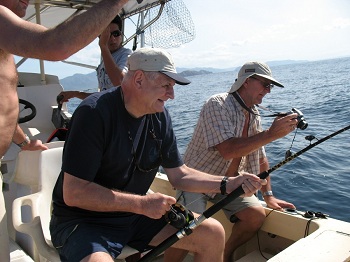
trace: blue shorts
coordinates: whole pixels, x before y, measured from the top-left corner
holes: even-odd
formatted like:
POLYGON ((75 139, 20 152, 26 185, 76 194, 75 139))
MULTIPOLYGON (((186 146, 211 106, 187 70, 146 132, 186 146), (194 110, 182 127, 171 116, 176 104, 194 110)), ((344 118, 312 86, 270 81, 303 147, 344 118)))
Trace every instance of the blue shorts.
MULTIPOLYGON (((141 252, 143 252, 151 248, 148 244, 152 239, 167 223, 164 218, 156 220, 142 215, 132 215, 132 216, 112 218, 100 218, 99 220, 75 223, 69 222, 55 226, 51 223, 51 229, 52 243, 56 248, 60 256, 61 261, 70 261, 68 262, 80 261, 87 256, 96 252, 105 252, 110 254, 113 259, 117 258, 120 254, 124 246, 127 245, 141 252)), ((55 220, 54 216, 51 222, 55 220)))

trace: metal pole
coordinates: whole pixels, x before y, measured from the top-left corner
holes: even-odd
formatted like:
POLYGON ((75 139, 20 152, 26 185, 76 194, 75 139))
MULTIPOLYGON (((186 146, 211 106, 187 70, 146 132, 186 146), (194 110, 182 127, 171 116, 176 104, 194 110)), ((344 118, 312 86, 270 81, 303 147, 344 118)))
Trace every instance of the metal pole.
MULTIPOLYGON (((141 36, 140 34, 141 42, 141 47, 144 47, 145 45, 145 40, 144 31, 141 31, 141 36)), ((144 28, 144 12, 143 10, 140 14, 141 18, 140 24, 140 28, 144 28)))

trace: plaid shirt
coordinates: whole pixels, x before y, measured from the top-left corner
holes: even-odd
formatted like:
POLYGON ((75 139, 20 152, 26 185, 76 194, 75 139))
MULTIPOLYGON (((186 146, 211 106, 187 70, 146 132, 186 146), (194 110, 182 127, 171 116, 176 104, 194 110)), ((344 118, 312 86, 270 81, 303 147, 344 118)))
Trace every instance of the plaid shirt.
MULTIPOLYGON (((225 174, 232 160, 225 160, 220 154, 216 148, 217 145, 233 137, 242 137, 245 118, 244 112, 247 112, 242 107, 230 93, 221 93, 213 96, 207 100, 202 109, 195 129, 191 140, 186 150, 184 157, 184 161, 186 165, 195 169, 211 174, 220 176, 225 174)), ((260 168, 259 159, 267 156, 263 146, 257 150, 242 158, 239 169, 239 171, 244 171, 255 174, 260 174, 260 168)), ((262 131, 261 121, 260 116, 251 114, 249 123, 248 136, 254 135, 262 131)), ((253 108, 254 112, 258 113, 257 109, 253 108)))

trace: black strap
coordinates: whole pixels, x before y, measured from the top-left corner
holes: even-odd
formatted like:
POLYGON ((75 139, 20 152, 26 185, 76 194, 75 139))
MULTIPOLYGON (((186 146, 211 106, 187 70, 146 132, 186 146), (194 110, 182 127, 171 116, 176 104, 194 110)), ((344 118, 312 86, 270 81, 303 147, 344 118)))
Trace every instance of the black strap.
MULTIPOLYGON (((259 114, 255 113, 252 109, 247 106, 237 92, 233 92, 232 94, 240 105, 250 113, 257 116, 261 116, 259 114)), ((268 115, 264 115, 264 117, 270 117, 283 116, 288 115, 285 113, 273 113, 275 114, 268 115)), ((258 105, 254 105, 256 106, 265 110, 271 111, 258 105)))
POLYGON ((222 179, 220 186, 222 196, 223 195, 227 195, 226 187, 228 179, 228 177, 224 176, 222 179))
POLYGON ((246 105, 237 92, 233 92, 232 94, 240 105, 246 110, 250 113, 254 115, 259 116, 259 114, 257 114, 254 112, 253 111, 253 110, 246 105))
MULTIPOLYGON (((135 139, 133 139, 133 148, 137 151, 138 144, 144 127, 145 122, 147 115, 145 117, 144 115, 141 121, 140 125, 136 134, 135 139)), ((122 88, 119 85, 118 89, 120 90, 121 99, 124 105, 125 110, 127 113, 126 106, 125 108, 124 96, 122 88)), ((124 114, 122 114, 124 119, 123 119, 127 124, 126 118, 124 114)), ((129 130, 129 136, 131 136, 130 129, 129 130)))
POLYGON ((135 138, 133 142, 133 146, 136 151, 137 151, 138 144, 140 139, 140 137, 142 133, 145 122, 146 116, 144 116, 141 121, 141 123, 136 134, 135 138))

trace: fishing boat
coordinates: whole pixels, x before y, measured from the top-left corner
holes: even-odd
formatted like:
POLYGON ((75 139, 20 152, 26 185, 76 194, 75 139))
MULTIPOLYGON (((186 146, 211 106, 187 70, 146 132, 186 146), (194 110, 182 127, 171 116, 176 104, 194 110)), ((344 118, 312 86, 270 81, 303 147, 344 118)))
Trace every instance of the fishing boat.
MULTIPOLYGON (((52 244, 48 226, 50 218, 52 189, 61 168, 61 159, 64 142, 59 137, 60 126, 64 128, 71 116, 67 109, 67 105, 58 106, 57 96, 63 89, 57 76, 45 74, 43 61, 40 62, 40 73, 21 72, 21 64, 27 59, 23 58, 17 64, 19 72, 18 94, 21 100, 21 128, 30 136, 47 142, 48 150, 40 152, 32 151, 20 151, 16 145, 12 145, 2 160, 2 170, 5 186, 4 194, 6 202, 11 261, 59 261, 58 255, 52 244)), ((234 255, 234 261, 246 262, 257 261, 350 261, 350 223, 332 218, 327 215, 318 212, 294 210, 276 211, 265 207, 266 219, 262 227, 252 239, 238 249, 234 255)), ((25 19, 46 25, 52 26, 61 22, 77 12, 82 12, 95 4, 98 0, 87 1, 79 0, 42 0, 31 2, 25 19)), ((133 40, 135 48, 140 37, 143 43, 144 33, 149 27, 154 25, 156 20, 162 17, 166 8, 177 9, 177 5, 169 6, 179 0, 131 0, 122 10, 121 17, 125 20, 134 16, 140 17, 135 29, 129 37, 125 37, 125 43, 133 40), (147 13, 156 12, 153 17, 147 19, 147 13)), ((175 192, 164 173, 158 173, 151 187, 151 191, 158 192, 174 196, 175 192)), ((231 232, 232 224, 224 215, 221 210, 212 215, 223 224, 227 237, 231 232)), ((136 253, 136 250, 126 247, 116 261, 124 261, 127 256, 136 253)), ((162 261, 161 253, 152 261, 162 261)), ((192 255, 188 254, 185 261, 192 261, 192 255)), ((213 207, 208 204, 208 208, 213 207)), ((190 37, 194 36, 193 32, 190 37)))

